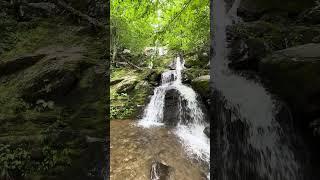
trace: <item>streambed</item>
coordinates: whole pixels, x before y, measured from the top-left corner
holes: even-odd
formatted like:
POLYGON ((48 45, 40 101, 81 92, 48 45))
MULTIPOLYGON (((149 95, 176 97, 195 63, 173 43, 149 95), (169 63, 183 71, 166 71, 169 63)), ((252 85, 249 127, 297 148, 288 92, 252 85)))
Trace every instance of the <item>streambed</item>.
POLYGON ((174 168, 175 179, 180 180, 180 179, 187 180, 200 180, 205 179, 209 171, 208 167, 206 163, 191 157, 186 153, 182 143, 175 134, 175 129, 162 126, 149 128, 145 128, 137 126, 137 122, 133 120, 115 120, 110 122, 110 180, 145 180, 150 179, 150 172, 152 163, 158 161, 166 164, 174 168))

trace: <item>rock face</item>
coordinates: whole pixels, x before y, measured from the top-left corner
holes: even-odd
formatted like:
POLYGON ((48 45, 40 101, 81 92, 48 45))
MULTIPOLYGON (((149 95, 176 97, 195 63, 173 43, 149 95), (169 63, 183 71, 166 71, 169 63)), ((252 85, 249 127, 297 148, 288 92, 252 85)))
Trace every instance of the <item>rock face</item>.
POLYGON ((201 76, 197 78, 192 80, 191 85, 194 90, 198 93, 199 93, 201 97, 208 99, 210 98, 208 98, 210 91, 209 83, 210 79, 210 76, 208 75, 204 75, 206 76, 201 76))
POLYGON ((301 1, 299 0, 285 0, 281 1, 273 0, 242 0, 240 4, 239 11, 239 15, 247 21, 250 21, 259 19, 262 15, 274 12, 280 12, 288 14, 297 14, 308 8, 312 7, 314 5, 314 1, 312 0, 301 1))
MULTIPOLYGON (((34 102, 38 99, 57 99, 61 98, 73 88, 79 79, 79 77, 85 68, 88 68, 90 65, 84 60, 83 53, 84 49, 80 47, 74 47, 67 49, 62 48, 64 47, 49 47, 38 50, 33 57, 43 57, 39 62, 32 67, 25 70, 22 76, 25 76, 19 80, 21 94, 22 98, 30 102, 34 102)), ((16 61, 23 59, 27 59, 24 61, 28 61, 27 57, 21 58, 16 59, 16 61)))
MULTIPOLYGON (((6 122, 12 124, 12 126, 0 126, 1 130, 0 137, 0 144, 20 144, 21 139, 25 134, 41 134, 40 137, 25 141, 32 144, 34 150, 30 152, 32 162, 41 162, 52 157, 47 153, 43 153, 43 145, 48 146, 49 150, 54 150, 59 152, 66 148, 81 154, 81 158, 77 156, 64 155, 72 165, 71 167, 63 162, 61 164, 64 168, 63 172, 53 165, 52 172, 61 172, 56 176, 74 176, 73 172, 77 172, 77 176, 82 178, 87 176, 88 172, 97 167, 97 165, 102 163, 104 156, 103 148, 105 142, 87 142, 85 139, 85 135, 101 138, 104 137, 105 128, 99 128, 104 126, 105 122, 105 100, 101 100, 101 97, 105 97, 106 90, 105 67, 102 63, 97 63, 93 61, 89 61, 84 55, 87 53, 87 49, 81 46, 66 47, 62 46, 48 46, 50 47, 41 48, 33 53, 25 55, 21 55, 16 58, 5 59, 0 61, 0 80, 1 84, 0 99, 5 105, 0 107, 0 116, 1 122, 6 122), (6 132, 11 132, 15 137, 14 141, 6 142, 6 132), (37 127, 31 130, 27 129, 37 123, 37 127), (17 109, 11 113, 8 109, 17 109), (88 163, 88 159, 93 159, 92 163, 88 163), (19 118, 19 122, 14 120, 19 118), (45 132, 42 136, 41 132, 45 132), (81 173, 79 170, 81 165, 81 173)), ((100 169, 96 169, 91 176, 97 177, 101 176, 100 169)), ((17 174, 12 174, 12 177, 19 176, 18 171, 17 174)), ((100 164, 98 168, 104 168, 100 164)), ((24 151, 29 151, 27 147, 24 151)))
POLYGON ((294 109, 307 114, 314 119, 320 109, 320 101, 319 97, 320 87, 320 44, 307 44, 305 45, 298 46, 275 52, 271 55, 261 61, 259 70, 263 77, 267 78, 268 83, 274 92, 288 101, 294 108, 294 109))
POLYGON ((40 60, 45 57, 45 54, 29 54, 31 55, 26 55, 11 59, 7 60, 4 60, 0 61, 0 76, 5 75, 6 75, 17 72, 18 71, 26 68, 34 64, 40 60))
POLYGON ((150 179, 153 180, 174 180, 174 169, 171 167, 162 163, 158 162, 154 162, 151 166, 150 175, 150 179))
POLYGON ((180 115, 179 111, 179 107, 181 104, 181 100, 179 91, 172 89, 173 90, 168 90, 165 96, 164 111, 163 119, 164 123, 170 126, 176 126, 179 121, 179 115, 180 115))

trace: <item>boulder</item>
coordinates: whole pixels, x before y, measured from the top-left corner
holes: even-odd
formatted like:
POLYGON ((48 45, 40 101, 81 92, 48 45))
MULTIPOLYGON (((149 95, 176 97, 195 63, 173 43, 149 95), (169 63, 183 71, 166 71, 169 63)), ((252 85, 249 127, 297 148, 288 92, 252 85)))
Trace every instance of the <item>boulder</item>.
POLYGON ((61 47, 49 47, 38 50, 35 54, 45 54, 44 58, 36 64, 17 76, 18 80, 20 94, 23 99, 30 102, 34 102, 40 99, 46 100, 63 98, 66 94, 72 90, 78 81, 81 73, 91 65, 85 61, 83 54, 85 50, 81 47, 73 47, 69 48, 61 47))
POLYGON ((240 40, 244 41, 243 43, 253 44, 258 42, 259 41, 264 43, 258 43, 260 47, 260 44, 264 44, 271 50, 280 50, 286 48, 285 40, 287 35, 287 31, 286 33, 287 28, 283 25, 276 23, 272 23, 264 21, 256 21, 252 22, 248 22, 242 23, 227 28, 227 34, 229 42, 231 42, 230 47, 231 48, 233 48, 234 44, 232 44, 240 40))
POLYGON ((256 70, 258 65, 258 63, 262 58, 266 56, 266 55, 269 51, 269 49, 267 45, 262 39, 256 38, 248 38, 250 39, 242 40, 240 39, 233 42, 231 46, 231 52, 229 58, 231 62, 229 66, 234 69, 251 69, 256 70))
POLYGON ((153 164, 152 162, 150 173, 150 179, 153 180, 174 180, 174 168, 170 166, 164 164, 160 162, 154 162, 153 164))
POLYGON ((204 69, 192 68, 187 68, 182 71, 182 79, 183 83, 187 83, 190 84, 192 80, 201 76, 207 75, 209 74, 209 70, 205 69, 204 71, 204 69))
POLYGON ((261 61, 259 66, 259 70, 262 76, 266 79, 266 83, 268 84, 272 91, 279 95, 294 108, 293 110, 304 114, 311 118, 315 118, 316 115, 320 110, 320 44, 307 44, 290 48, 275 52, 261 61))
POLYGON ((200 96, 206 99, 210 98, 208 97, 210 93, 209 80, 210 82, 210 75, 203 75, 205 76, 201 76, 192 80, 191 85, 192 87, 196 92, 200 94, 200 96))
POLYGON ((138 82, 137 78, 135 77, 124 77, 124 80, 117 84, 116 87, 116 92, 119 93, 126 93, 134 89, 138 82))
POLYGON ((238 12, 241 17, 246 21, 250 21, 257 20, 264 14, 272 12, 285 12, 291 15, 296 15, 303 11, 304 10, 309 8, 313 6, 315 1, 311 0, 302 1, 298 0, 284 0, 280 1, 276 0, 243 0, 240 2, 240 6, 238 12))
POLYGON ((179 111, 181 103, 181 99, 179 91, 174 89, 173 89, 166 91, 164 106, 163 122, 167 125, 172 126, 174 126, 178 124, 180 115, 179 111))

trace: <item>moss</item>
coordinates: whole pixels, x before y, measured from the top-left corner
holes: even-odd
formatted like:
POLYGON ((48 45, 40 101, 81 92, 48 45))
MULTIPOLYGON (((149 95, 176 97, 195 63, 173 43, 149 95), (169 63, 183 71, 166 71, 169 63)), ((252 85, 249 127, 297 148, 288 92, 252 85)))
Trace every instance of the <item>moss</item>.
POLYGON ((191 85, 194 90, 199 94, 200 94, 201 97, 206 98, 207 98, 210 93, 210 86, 209 82, 210 78, 209 75, 205 75, 207 76, 202 76, 197 78, 193 80, 192 79, 191 85))
POLYGON ((111 85, 110 97, 111 101, 111 108, 110 106, 111 114, 111 119, 135 119, 141 112, 141 107, 146 104, 146 100, 152 89, 150 84, 156 84, 157 77, 163 71, 160 69, 152 70, 148 69, 144 69, 143 71, 131 69, 119 68, 117 69, 113 69, 111 76, 111 81, 114 81, 118 79, 122 79, 122 81, 118 83, 111 85), (130 91, 122 92, 121 93, 118 89, 122 82, 127 82, 127 83, 131 82, 130 87, 132 87, 130 91), (130 79, 134 79, 134 81, 130 81, 130 79))
POLYGON ((208 75, 210 72, 210 70, 195 68, 188 68, 184 70, 183 71, 182 73, 183 79, 186 83, 190 83, 191 81, 192 80, 197 78, 201 76, 208 75))
MULTIPOLYGON (((70 106, 69 101, 77 93, 73 92, 69 92, 65 102, 60 104, 56 102, 53 108, 43 107, 34 103, 29 103, 20 98, 21 94, 20 90, 23 83, 32 76, 32 72, 37 73, 41 67, 36 65, 32 65, 12 74, 6 75, 0 77, 0 124, 0 143, 7 144, 12 152, 20 148, 22 152, 26 152, 31 155, 31 149, 40 149, 44 155, 43 159, 39 160, 32 159, 29 161, 17 158, 20 161, 27 162, 31 165, 15 172, 10 172, 10 176, 14 179, 20 176, 33 177, 46 177, 56 178, 62 174, 67 173, 69 166, 76 166, 77 160, 90 155, 83 152, 87 149, 84 137, 88 135, 96 137, 105 137, 106 107, 104 98, 100 96, 98 100, 91 97, 97 95, 104 85, 99 79, 99 86, 92 87, 92 81, 96 81, 90 73, 84 74, 78 72, 80 83, 76 84, 73 91, 81 91, 76 98, 78 100, 70 101, 78 107, 70 106), (49 145, 45 141, 49 137, 53 138, 61 132, 66 133, 66 135, 60 137, 58 141, 49 145), (55 126, 61 122, 65 125, 55 126), (88 96, 82 95, 85 90, 88 96), (29 72, 29 76, 25 76, 29 72)), ((108 40, 103 32, 88 33, 80 34, 79 26, 72 25, 60 18, 52 18, 48 19, 39 19, 29 22, 19 22, 13 31, 7 35, 10 44, 2 54, 0 51, 0 60, 8 59, 19 55, 32 53, 41 48, 51 45, 55 45, 64 47, 77 46, 82 46, 86 48, 88 52, 84 52, 85 60, 91 64, 103 64, 104 59, 102 57, 105 52, 105 45, 108 40)), ((5 157, 3 156, 0 151, 0 157, 5 157)), ((94 69, 94 72, 100 69, 94 69)), ((102 88, 103 94, 105 89, 102 88)))

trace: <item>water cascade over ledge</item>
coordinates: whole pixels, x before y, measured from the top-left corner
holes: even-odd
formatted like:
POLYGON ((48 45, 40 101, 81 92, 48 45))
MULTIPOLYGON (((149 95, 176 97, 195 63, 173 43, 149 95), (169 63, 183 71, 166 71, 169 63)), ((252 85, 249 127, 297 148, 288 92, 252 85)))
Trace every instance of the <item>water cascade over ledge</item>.
POLYGON ((143 117, 138 123, 138 125, 147 128, 151 128, 155 126, 160 126, 165 125, 164 118, 165 101, 165 97, 168 91, 173 90, 177 92, 179 97, 178 102, 178 118, 177 122, 173 128, 174 132, 180 140, 190 158, 195 158, 204 162, 209 166, 210 156, 210 140, 203 132, 205 128, 209 124, 205 121, 205 117, 198 101, 196 92, 192 88, 185 85, 182 82, 181 72, 184 68, 184 63, 183 59, 178 56, 173 62, 174 70, 169 70, 163 73, 161 80, 161 85, 155 88, 153 96, 151 98, 149 103, 144 111, 143 117))
POLYGON ((214 56, 211 61, 211 86, 214 90, 213 109, 215 142, 212 146, 216 149, 214 157, 216 164, 215 173, 216 179, 227 180, 249 179, 262 180, 296 180, 305 178, 301 162, 303 158, 299 157, 296 148, 299 144, 291 128, 292 119, 289 110, 280 102, 274 99, 265 89, 260 82, 248 79, 231 71, 228 67, 228 54, 229 53, 226 27, 242 21, 237 15, 237 10, 241 0, 235 0, 228 11, 225 0, 213 0, 211 6, 211 32, 213 33, 212 48, 214 52, 214 56))

